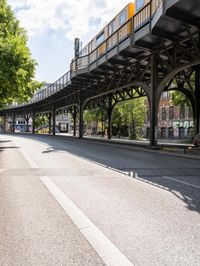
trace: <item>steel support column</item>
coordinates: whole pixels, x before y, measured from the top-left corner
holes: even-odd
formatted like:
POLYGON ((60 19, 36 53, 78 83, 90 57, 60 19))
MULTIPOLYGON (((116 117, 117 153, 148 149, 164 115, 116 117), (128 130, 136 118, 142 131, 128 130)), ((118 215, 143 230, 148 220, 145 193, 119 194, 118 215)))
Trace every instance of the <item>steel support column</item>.
POLYGON ((52 132, 54 137, 56 133, 55 131, 56 123, 56 114, 55 110, 56 112, 55 107, 53 103, 52 110, 52 132))
POLYGON ((79 98, 80 96, 79 103, 79 138, 81 139, 83 136, 84 129, 83 118, 83 104, 84 102, 83 93, 81 90, 80 93, 79 98))
POLYGON ((194 133, 195 135, 199 134, 200 130, 200 68, 199 64, 196 68, 195 73, 195 94, 196 100, 195 104, 194 117, 194 133))
POLYGON ((150 106, 150 144, 151 146, 155 146, 157 144, 156 141, 156 135, 157 117, 157 108, 158 104, 157 102, 158 100, 156 96, 157 80, 157 63, 156 56, 154 53, 151 57, 151 87, 150 106))
POLYGON ((12 128, 12 132, 15 133, 15 113, 13 111, 12 118, 12 123, 13 127, 12 128))
POLYGON ((4 128, 3 129, 5 133, 6 131, 6 115, 4 115, 3 120, 3 126, 4 128))
POLYGON ((29 130, 29 115, 27 115, 26 118, 26 131, 28 134, 29 130))
POLYGON ((33 110, 32 115, 32 134, 35 134, 35 113, 33 110))
POLYGON ((77 111, 76 106, 74 106, 74 108, 72 109, 74 109, 72 114, 73 118, 73 136, 76 136, 76 125, 77 111))
POLYGON ((52 113, 50 111, 48 116, 49 124, 49 134, 51 134, 51 126, 52 122, 51 124, 52 120, 52 113))
POLYGON ((112 113, 113 109, 112 98, 112 94, 109 94, 108 109, 108 129, 107 136, 108 134, 108 139, 111 139, 112 137, 112 113))

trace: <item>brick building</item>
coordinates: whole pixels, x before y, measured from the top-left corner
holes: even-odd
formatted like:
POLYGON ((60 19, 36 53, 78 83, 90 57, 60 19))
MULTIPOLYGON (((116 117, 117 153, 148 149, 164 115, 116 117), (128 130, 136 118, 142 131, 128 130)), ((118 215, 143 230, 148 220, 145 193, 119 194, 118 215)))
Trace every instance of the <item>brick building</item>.
MULTIPOLYGON (((171 93, 169 92, 163 92, 161 96, 161 99, 159 105, 158 115, 157 134, 157 138, 164 139, 179 139, 190 138, 193 136, 194 132, 193 127, 194 127, 193 116, 192 108, 187 106, 186 105, 182 107, 180 106, 174 106, 172 103, 171 97, 171 93)), ((147 137, 149 137, 150 129, 150 125, 148 105, 148 100, 147 102, 147 115, 145 120, 146 136, 147 137)))

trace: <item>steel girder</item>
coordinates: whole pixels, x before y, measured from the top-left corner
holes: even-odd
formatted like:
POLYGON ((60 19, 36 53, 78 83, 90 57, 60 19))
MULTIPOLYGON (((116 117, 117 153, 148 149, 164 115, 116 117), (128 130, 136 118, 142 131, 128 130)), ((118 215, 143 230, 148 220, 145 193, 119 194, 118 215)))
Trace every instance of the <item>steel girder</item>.
MULTIPOLYGON (((197 106, 199 103, 199 92, 193 91, 193 87, 190 82, 190 77, 196 65, 200 65, 200 30, 198 20, 192 13, 183 17, 184 9, 181 5, 185 0, 174 1, 175 4, 167 8, 168 0, 163 3, 163 10, 161 15, 152 27, 153 22, 143 28, 142 35, 139 30, 130 37, 130 45, 123 50, 117 49, 117 54, 110 59, 106 51, 106 61, 102 64, 97 63, 95 69, 88 71, 83 71, 72 78, 71 83, 67 87, 42 101, 17 108, 6 110, 1 110, 1 115, 18 114, 51 112, 53 107, 55 112, 59 109, 72 106, 78 106, 81 113, 85 107, 99 105, 107 106, 110 98, 115 103, 123 100, 132 99, 135 97, 147 96, 150 103, 151 113, 152 130, 155 131, 156 123, 156 114, 161 94, 164 90, 172 89, 171 85, 175 79, 177 84, 177 88, 188 96, 192 103, 193 109, 198 114, 197 106), (175 9, 179 16, 175 16, 175 9), (140 38, 136 38, 139 33, 140 38)), ((155 134, 152 133, 152 145, 155 141, 155 134)))

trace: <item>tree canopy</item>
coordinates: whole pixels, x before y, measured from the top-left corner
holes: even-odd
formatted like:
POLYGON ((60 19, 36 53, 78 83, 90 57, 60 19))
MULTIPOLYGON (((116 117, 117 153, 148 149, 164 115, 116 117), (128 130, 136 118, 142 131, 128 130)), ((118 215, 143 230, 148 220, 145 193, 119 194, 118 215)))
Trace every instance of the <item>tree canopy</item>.
POLYGON ((127 125, 129 128, 129 138, 134 139, 140 138, 141 134, 141 128, 143 127, 146 113, 145 98, 138 98, 136 99, 130 100, 119 103, 116 106, 115 112, 117 113, 114 117, 119 127, 122 125, 127 125))
POLYGON ((35 74, 36 61, 31 58, 31 53, 28 47, 27 42, 27 35, 25 30, 19 25, 19 21, 15 18, 14 14, 10 7, 5 0, 1 0, 0 3, 0 108, 6 104, 14 101, 19 102, 27 101, 33 94, 35 90, 41 86, 42 84, 33 79, 35 74))
MULTIPOLYGON (((191 107, 191 103, 188 97, 183 93, 179 91, 172 91, 171 94, 172 104, 176 106, 185 107, 183 106, 191 107)), ((181 82, 174 81, 174 85, 179 87, 180 85, 183 86, 188 89, 193 91, 194 93, 195 87, 195 73, 193 72, 189 79, 190 87, 187 82, 181 84, 181 82)))
MULTIPOLYGON (((145 116, 147 111, 145 103, 145 98, 139 98, 135 99, 126 101, 118 103, 113 110, 112 117, 112 125, 115 130, 115 134, 121 135, 122 131, 125 133, 125 130, 128 134, 129 138, 134 139, 139 139, 142 134, 142 129, 144 125, 145 116)), ((86 129, 90 127, 90 123, 95 122, 96 126, 96 131, 98 131, 98 122, 102 123, 101 124, 102 135, 108 126, 108 117, 106 112, 104 108, 100 107, 95 107, 95 108, 84 111, 84 120, 86 129)))
POLYGON ((191 105, 191 103, 187 96, 181 92, 177 91, 173 91, 172 94, 172 103, 173 105, 182 107, 186 106, 190 107, 191 105))

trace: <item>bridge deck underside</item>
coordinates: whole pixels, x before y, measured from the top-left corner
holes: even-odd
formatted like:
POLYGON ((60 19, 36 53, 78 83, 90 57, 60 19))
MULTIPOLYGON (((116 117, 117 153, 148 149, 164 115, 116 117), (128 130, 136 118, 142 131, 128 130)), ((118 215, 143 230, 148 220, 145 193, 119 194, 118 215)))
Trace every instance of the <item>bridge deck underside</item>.
MULTIPOLYGON (((68 106, 75 105, 79 106, 80 102, 80 93, 86 102, 97 98, 129 88, 138 88, 142 86, 150 101, 152 97, 153 90, 158 90, 155 101, 159 102, 159 97, 162 91, 167 89, 167 86, 176 74, 184 69, 189 69, 195 65, 200 64, 200 52, 199 48, 200 40, 200 4, 199 0, 187 1, 189 0, 164 0, 150 21, 146 21, 141 27, 128 36, 114 47, 108 51, 100 58, 86 67, 76 70, 72 75, 71 81, 69 85, 63 89, 41 101, 17 108, 1 111, 1 113, 8 114, 14 112, 18 114, 30 112, 34 109, 36 113, 52 111, 52 104, 54 104, 54 108, 57 109, 68 106), (152 61, 154 54, 157 58, 152 61), (155 81, 152 86, 152 77, 155 81), (152 66, 156 63, 156 67, 152 66)), ((144 96, 143 92, 140 96, 144 96)))

